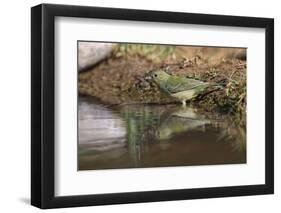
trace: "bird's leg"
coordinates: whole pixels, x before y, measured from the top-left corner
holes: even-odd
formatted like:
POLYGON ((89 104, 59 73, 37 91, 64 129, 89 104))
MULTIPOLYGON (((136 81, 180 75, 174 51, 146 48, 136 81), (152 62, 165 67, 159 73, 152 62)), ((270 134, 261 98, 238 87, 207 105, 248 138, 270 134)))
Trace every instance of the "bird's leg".
POLYGON ((186 107, 186 100, 182 100, 182 106, 185 107, 186 107))

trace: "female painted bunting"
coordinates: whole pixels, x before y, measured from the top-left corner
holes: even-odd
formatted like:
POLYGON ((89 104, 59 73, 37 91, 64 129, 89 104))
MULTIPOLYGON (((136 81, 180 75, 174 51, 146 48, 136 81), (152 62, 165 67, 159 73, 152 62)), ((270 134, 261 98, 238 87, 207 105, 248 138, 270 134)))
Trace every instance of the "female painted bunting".
POLYGON ((159 70, 152 71, 146 79, 152 79, 160 88, 162 90, 167 93, 171 96, 181 101, 184 107, 185 105, 186 107, 186 101, 190 100, 196 97, 204 92, 206 88, 210 87, 211 86, 220 86, 219 84, 213 83, 204 82, 199 80, 194 79, 185 77, 171 75, 167 73, 163 70, 159 69, 159 70))

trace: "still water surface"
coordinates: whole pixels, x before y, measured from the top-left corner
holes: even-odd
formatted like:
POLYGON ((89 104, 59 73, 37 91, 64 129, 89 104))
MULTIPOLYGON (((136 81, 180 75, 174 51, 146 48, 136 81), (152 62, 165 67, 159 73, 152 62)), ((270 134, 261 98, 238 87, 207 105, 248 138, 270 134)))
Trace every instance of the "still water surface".
POLYGON ((84 170, 103 169, 126 168, 149 167, 176 166, 246 163, 246 133, 245 128, 236 125, 232 122, 231 118, 224 115, 216 114, 204 113, 190 107, 183 108, 181 105, 132 105, 106 106, 93 99, 85 97, 79 97, 79 127, 78 150, 78 170, 84 170))

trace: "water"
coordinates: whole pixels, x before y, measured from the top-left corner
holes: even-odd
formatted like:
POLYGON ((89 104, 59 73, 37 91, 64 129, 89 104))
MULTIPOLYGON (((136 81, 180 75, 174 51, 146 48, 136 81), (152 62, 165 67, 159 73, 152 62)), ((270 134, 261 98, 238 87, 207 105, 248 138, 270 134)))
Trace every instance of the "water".
POLYGON ((198 165, 231 164, 246 163, 246 133, 245 128, 235 125, 230 117, 218 114, 203 113, 190 107, 183 108, 181 105, 141 105, 106 106, 90 98, 83 97, 79 99, 79 128, 78 151, 78 169, 82 170, 147 167, 180 166, 198 165))

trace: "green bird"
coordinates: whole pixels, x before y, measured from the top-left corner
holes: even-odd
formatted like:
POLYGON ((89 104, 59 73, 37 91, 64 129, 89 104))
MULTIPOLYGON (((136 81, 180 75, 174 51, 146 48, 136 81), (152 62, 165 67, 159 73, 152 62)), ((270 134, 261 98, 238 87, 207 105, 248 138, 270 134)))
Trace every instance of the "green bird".
POLYGON ((167 73, 163 70, 159 69, 159 70, 152 71, 146 79, 151 79, 158 85, 161 90, 167 93, 171 96, 181 101, 184 107, 185 105, 186 107, 186 101, 190 100, 196 97, 204 92, 206 88, 210 87, 211 86, 218 86, 218 84, 205 82, 198 80, 190 78, 171 75, 167 73))

